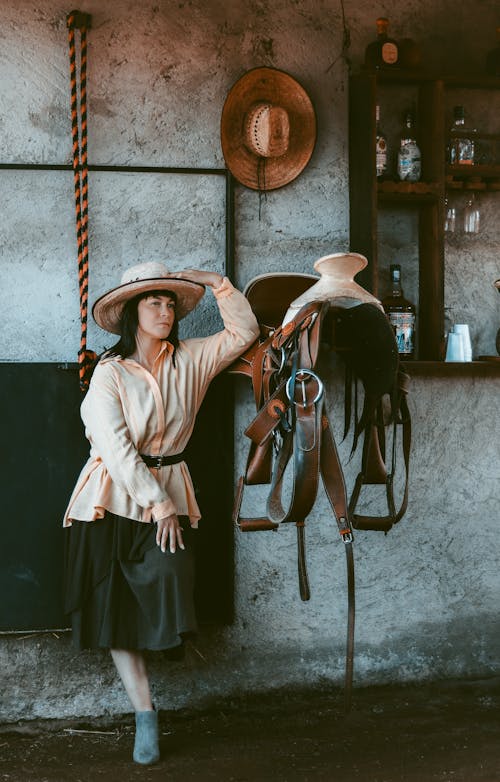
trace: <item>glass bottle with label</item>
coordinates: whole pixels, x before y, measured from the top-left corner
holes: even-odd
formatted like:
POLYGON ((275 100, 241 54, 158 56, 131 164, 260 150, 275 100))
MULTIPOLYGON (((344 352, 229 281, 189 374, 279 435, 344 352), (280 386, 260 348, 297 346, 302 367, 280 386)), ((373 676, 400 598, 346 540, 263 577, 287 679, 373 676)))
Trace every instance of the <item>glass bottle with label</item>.
POLYGON ((475 143, 474 137, 477 131, 466 128, 464 106, 455 106, 453 112, 454 120, 449 133, 448 158, 448 163, 452 165, 474 165, 475 143))
POLYGON ((365 50, 365 66, 372 69, 387 68, 393 68, 398 66, 399 56, 399 52, 398 45, 395 39, 391 38, 388 34, 389 20, 385 17, 380 17, 376 19, 377 35, 377 39, 369 44, 365 50))
POLYGON ((380 125, 380 108, 377 104, 376 109, 376 175, 378 179, 383 179, 387 172, 387 139, 380 125))
POLYGON ((398 348, 398 353, 402 359, 413 359, 415 350, 415 329, 416 309, 413 303, 404 297, 401 281, 401 266, 398 264, 391 264, 390 268, 391 284, 391 292, 382 300, 382 304, 389 320, 393 327, 398 348))
POLYGON ((398 177, 401 181, 418 182, 421 176, 421 155, 420 150, 417 144, 414 126, 414 116, 412 111, 408 110, 405 114, 403 129, 400 135, 400 145, 398 153, 397 168, 398 177))

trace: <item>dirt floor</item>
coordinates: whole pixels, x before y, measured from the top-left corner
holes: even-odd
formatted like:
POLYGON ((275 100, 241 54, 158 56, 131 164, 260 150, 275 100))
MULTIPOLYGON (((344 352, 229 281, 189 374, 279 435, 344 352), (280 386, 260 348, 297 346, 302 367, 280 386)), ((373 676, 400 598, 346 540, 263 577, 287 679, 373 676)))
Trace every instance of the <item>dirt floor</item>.
POLYGON ((130 714, 114 722, 72 723, 22 723, 0 726, 0 782, 87 782, 100 779, 115 782, 142 780, 245 782, 428 782, 500 782, 500 680, 401 687, 355 689, 352 711, 347 718, 343 712, 342 694, 319 692, 285 693, 222 702, 206 711, 160 712, 162 760, 153 767, 140 767, 132 762, 133 727, 130 714))

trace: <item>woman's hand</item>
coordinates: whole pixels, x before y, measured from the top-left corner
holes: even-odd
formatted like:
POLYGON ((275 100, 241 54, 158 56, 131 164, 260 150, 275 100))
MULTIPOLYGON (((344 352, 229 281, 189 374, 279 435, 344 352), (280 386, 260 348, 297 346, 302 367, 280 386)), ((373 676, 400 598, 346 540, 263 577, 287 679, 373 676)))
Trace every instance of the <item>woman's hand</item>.
POLYGON ((177 272, 173 272, 168 275, 173 278, 178 278, 201 284, 209 287, 216 288, 220 287, 223 281, 223 276, 216 272, 209 272, 196 269, 187 269, 177 272))
POLYGON ((185 548, 183 541, 182 530, 176 513, 172 515, 159 519, 157 523, 156 542, 158 546, 160 546, 162 552, 166 552, 167 542, 169 539, 169 548, 171 553, 175 553, 177 546, 181 549, 185 548))

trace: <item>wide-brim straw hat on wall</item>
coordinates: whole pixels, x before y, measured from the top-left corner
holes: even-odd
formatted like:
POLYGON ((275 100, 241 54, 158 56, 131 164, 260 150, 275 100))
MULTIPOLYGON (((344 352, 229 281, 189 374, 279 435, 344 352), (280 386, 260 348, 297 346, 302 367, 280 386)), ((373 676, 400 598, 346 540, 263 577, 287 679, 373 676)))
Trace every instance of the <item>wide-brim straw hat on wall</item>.
POLYGON ((316 118, 313 104, 302 86, 289 74, 275 68, 261 67, 250 70, 235 83, 229 92, 224 105, 221 118, 221 145, 226 165, 237 181, 253 190, 266 191, 276 189, 288 184, 301 173, 310 160, 316 142, 316 118))
MULTIPOLYGON (((120 334, 120 325, 123 309, 127 301, 142 293, 149 291, 172 291, 177 296, 176 315, 177 320, 181 319, 194 309, 204 295, 205 289, 204 285, 186 280, 173 275, 163 263, 153 261, 139 264, 129 268, 123 273, 120 284, 107 292, 97 299, 92 308, 92 314, 98 326, 111 333, 120 334)), ((175 274, 182 275, 182 271, 175 274)))

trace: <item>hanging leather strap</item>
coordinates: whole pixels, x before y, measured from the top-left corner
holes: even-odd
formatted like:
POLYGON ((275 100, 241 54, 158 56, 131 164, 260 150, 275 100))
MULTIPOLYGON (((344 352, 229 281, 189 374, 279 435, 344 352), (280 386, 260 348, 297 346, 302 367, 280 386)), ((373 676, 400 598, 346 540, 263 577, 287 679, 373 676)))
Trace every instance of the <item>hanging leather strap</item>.
POLYGON ((307 398, 305 404, 300 403, 294 404, 294 424, 291 430, 285 435, 283 445, 276 460, 272 478, 271 487, 267 502, 267 512, 270 519, 275 523, 296 522, 303 522, 309 514, 316 500, 320 471, 320 462, 321 420, 323 402, 322 398, 316 400, 312 395, 317 395, 317 385, 308 389, 304 392, 313 398, 307 398), (285 470, 293 453, 293 484, 288 507, 283 509, 282 498, 282 489, 285 470))
POLYGON ((67 15, 70 69, 72 140, 72 160, 73 164, 77 243, 81 333, 78 360, 80 388, 83 392, 87 390, 90 379, 91 368, 97 357, 95 353, 87 350, 88 284, 88 172, 87 145, 87 33, 91 23, 91 15, 75 10, 67 15), (80 75, 79 90, 77 86, 77 65, 75 29, 80 31, 80 75))
POLYGON ((348 609, 346 642, 344 699, 346 714, 351 709, 354 659, 355 621, 355 581, 353 539, 348 507, 347 494, 343 470, 340 461, 335 441, 328 418, 323 414, 322 424, 321 459, 321 475, 326 495, 330 503, 340 536, 344 544, 346 563, 348 609))

